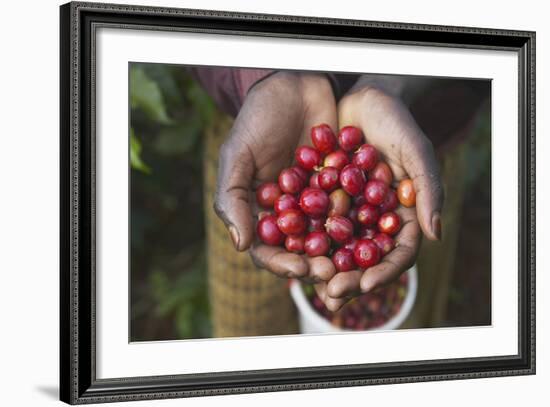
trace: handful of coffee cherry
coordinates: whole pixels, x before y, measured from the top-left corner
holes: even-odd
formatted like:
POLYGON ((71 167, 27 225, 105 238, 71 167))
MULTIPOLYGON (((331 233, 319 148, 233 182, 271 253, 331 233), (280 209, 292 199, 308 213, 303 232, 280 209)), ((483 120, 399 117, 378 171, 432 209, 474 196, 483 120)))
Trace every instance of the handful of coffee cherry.
POLYGON ((295 151, 296 166, 281 170, 277 182, 268 182, 260 185, 256 192, 258 205, 267 211, 260 212, 257 227, 257 235, 264 244, 275 246, 284 246, 287 251, 312 257, 321 256, 330 256, 337 271, 342 272, 358 269, 364 270, 377 264, 395 247, 394 238, 401 228, 401 220, 395 211, 400 203, 407 208, 415 206, 416 196, 412 181, 408 179, 400 180, 397 189, 392 189, 393 175, 391 169, 383 160, 375 147, 366 143, 362 132, 359 128, 351 126, 343 127, 336 136, 328 124, 321 124, 310 129, 313 146, 299 146, 295 151))

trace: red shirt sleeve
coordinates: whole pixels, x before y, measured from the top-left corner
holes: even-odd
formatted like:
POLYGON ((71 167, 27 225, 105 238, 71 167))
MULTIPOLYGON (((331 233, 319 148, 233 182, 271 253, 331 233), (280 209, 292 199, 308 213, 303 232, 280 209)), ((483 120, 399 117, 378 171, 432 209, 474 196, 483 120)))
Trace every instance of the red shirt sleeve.
MULTIPOLYGON (((214 100, 220 109, 234 117, 237 115, 244 101, 249 90, 257 83, 265 79, 278 71, 269 69, 238 68, 222 67, 194 67, 190 69, 192 73, 206 91, 214 100)), ((337 102, 343 94, 350 88, 359 76, 355 74, 347 74, 325 73, 333 89, 337 102)))
POLYGON ((268 69, 231 68, 219 67, 195 67, 190 70, 201 85, 214 100, 220 109, 234 117, 237 115, 250 88, 276 71, 268 69))

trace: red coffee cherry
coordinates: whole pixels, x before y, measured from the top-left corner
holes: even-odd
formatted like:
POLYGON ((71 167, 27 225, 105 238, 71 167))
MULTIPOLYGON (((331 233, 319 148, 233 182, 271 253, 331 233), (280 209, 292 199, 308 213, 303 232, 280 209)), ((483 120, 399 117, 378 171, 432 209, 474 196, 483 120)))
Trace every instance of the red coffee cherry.
POLYGON ((277 225, 280 231, 287 235, 299 235, 305 232, 307 224, 305 215, 298 209, 286 209, 280 213, 277 219, 277 225))
POLYGON ((376 165, 372 170, 368 172, 368 176, 369 180, 378 180, 383 182, 388 185, 392 185, 391 184, 393 180, 393 175, 391 170, 389 166, 385 162, 380 161, 376 165))
POLYGON ((279 214, 283 211, 289 209, 300 209, 299 203, 297 198, 293 195, 287 194, 283 194, 276 200, 273 207, 276 213, 279 214))
POLYGON ((259 205, 264 208, 269 209, 273 208, 275 200, 278 198, 283 194, 280 188, 277 184, 272 182, 261 184, 256 191, 256 199, 259 205))
POLYGON ((341 148, 345 151, 350 152, 355 150, 362 144, 363 140, 363 133, 359 128, 351 126, 346 126, 339 131, 338 138, 338 142, 341 148))
POLYGON ((338 187, 339 177, 339 172, 337 168, 331 167, 325 167, 319 172, 318 179, 318 183, 321 188, 322 189, 328 192, 332 191, 338 187))
POLYGON ((271 214, 273 213, 266 211, 260 211, 258 214, 258 220, 260 220, 267 216, 273 215, 271 214))
POLYGON ((319 183, 319 172, 315 172, 310 176, 309 181, 309 186, 313 188, 316 188, 321 189, 321 187, 319 183))
POLYGON ((329 199, 328 216, 334 216, 336 215, 345 216, 349 213, 351 201, 349 195, 342 189, 337 189, 329 194, 329 199))
POLYGON ((347 248, 342 247, 337 249, 332 256, 332 261, 335 267, 338 272, 344 272, 352 270, 356 268, 353 256, 353 251, 347 248))
POLYGON ((333 240, 338 243, 343 243, 350 239, 353 235, 354 228, 352 222, 348 218, 341 216, 328 216, 325 226, 326 231, 333 240))
POLYGON ((280 189, 285 193, 292 194, 296 194, 300 192, 304 187, 304 182, 299 174, 291 168, 287 168, 282 171, 279 176, 278 181, 280 189))
POLYGON ((364 191, 364 196, 366 200, 369 204, 377 206, 381 204, 384 200, 389 189, 388 185, 378 180, 369 180, 366 185, 364 191))
POLYGON ((310 171, 316 167, 320 166, 321 162, 321 155, 319 151, 311 147, 307 146, 301 146, 296 149, 295 154, 295 159, 298 165, 304 169, 310 171))
POLYGON ((337 150, 332 152, 325 157, 323 164, 324 167, 333 167, 339 169, 337 170, 342 170, 346 165, 350 163, 347 153, 342 150, 337 150))
POLYGON ((407 285, 408 283, 408 274, 406 273, 402 273, 399 277, 398 282, 403 285, 407 285))
POLYGON ((291 167, 291 169, 298 173, 304 184, 304 185, 308 183, 309 177, 309 172, 299 166, 295 166, 291 167))
POLYGON ((326 232, 311 232, 306 236, 305 241, 304 249, 307 255, 310 257, 324 256, 328 254, 330 247, 330 239, 326 232))
POLYGON ((303 235, 296 236, 290 235, 286 237, 285 242, 285 247, 287 251, 292 252, 297 254, 301 254, 304 253, 305 241, 305 236, 303 235))
POLYGON ((380 213, 383 213, 393 211, 397 208, 399 203, 398 201, 396 192, 393 189, 389 188, 384 200, 379 206, 380 213))
POLYGON ((327 214, 329 204, 329 200, 328 196, 324 190, 313 188, 307 188, 302 191, 300 198, 300 206, 303 212, 307 215, 311 217, 319 217, 323 216, 327 214))
POLYGON ((404 206, 409 208, 415 206, 416 200, 416 194, 414 188, 413 181, 410 179, 403 179, 399 184, 397 190, 397 196, 400 203, 404 206))
POLYGON ((335 150, 337 146, 337 142, 336 137, 334 133, 328 124, 320 124, 320 125, 312 127, 311 132, 311 138, 312 142, 316 149, 320 151, 321 153, 328 154, 335 150))
POLYGON ((266 244, 272 246, 277 246, 282 244, 285 240, 285 236, 279 229, 277 225, 277 217, 273 215, 267 215, 258 221, 257 228, 257 234, 261 241, 266 244))
POLYGON ((364 225, 375 225, 378 220, 380 215, 377 207, 367 203, 367 204, 363 205, 358 209, 357 218, 358 222, 364 225))
POLYGON ((339 179, 342 187, 349 195, 354 196, 358 195, 363 192, 365 184, 365 177, 363 172, 356 166, 352 164, 350 164, 345 167, 341 170, 339 179))
POLYGON ((382 214, 378 222, 378 228, 380 232, 385 233, 391 236, 395 235, 399 230, 401 226, 401 222, 399 216, 394 212, 389 212, 382 214))
POLYGON ((368 171, 374 168, 379 160, 378 152, 375 147, 369 144, 364 144, 354 153, 352 162, 358 167, 364 171, 368 171))
POLYGON ((375 265, 379 263, 381 255, 380 254, 380 250, 376 244, 372 240, 364 239, 360 239, 357 243, 353 252, 354 256, 354 260, 357 265, 362 269, 366 269, 375 265))
POLYGON ((393 250, 394 246, 394 242, 392 238, 388 235, 384 233, 379 233, 372 239, 377 245, 381 251, 383 256, 387 254, 393 250))

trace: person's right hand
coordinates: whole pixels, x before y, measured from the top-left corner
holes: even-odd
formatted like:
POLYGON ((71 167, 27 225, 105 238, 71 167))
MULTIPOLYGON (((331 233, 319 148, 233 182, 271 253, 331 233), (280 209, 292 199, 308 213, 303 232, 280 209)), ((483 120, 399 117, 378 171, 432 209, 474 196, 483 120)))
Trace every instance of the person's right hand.
POLYGON ((412 180, 416 194, 416 206, 411 208, 401 206, 395 211, 401 217, 401 230, 393 237, 396 247, 377 264, 365 270, 354 270, 338 274, 324 287, 317 287, 317 293, 331 311, 335 311, 345 304, 349 298, 375 290, 395 280, 414 264, 419 251, 422 235, 431 240, 441 240, 441 216, 444 198, 444 192, 439 170, 439 165, 431 142, 418 125, 401 98, 367 76, 358 82, 339 102, 339 126, 358 126, 363 132, 367 142, 375 147, 392 170, 395 186, 399 180, 407 178, 412 180))
POLYGON ((330 125, 334 132, 338 130, 336 104, 331 84, 325 75, 318 74, 278 72, 256 84, 249 92, 226 141, 220 151, 220 161, 214 205, 216 212, 226 225, 236 249, 242 251, 248 250, 256 266, 269 270, 281 277, 292 277, 325 285, 336 272, 329 257, 317 257, 311 258, 287 252, 284 248, 264 245, 257 240, 255 229, 257 208, 255 208, 255 190, 261 183, 277 181, 280 171, 292 165, 295 149, 298 145, 310 144, 310 128, 323 122, 330 125))

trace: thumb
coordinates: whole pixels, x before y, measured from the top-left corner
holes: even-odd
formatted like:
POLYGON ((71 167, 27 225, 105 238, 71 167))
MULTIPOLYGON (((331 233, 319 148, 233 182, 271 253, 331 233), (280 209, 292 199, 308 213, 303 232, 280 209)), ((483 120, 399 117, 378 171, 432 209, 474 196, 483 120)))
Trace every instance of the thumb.
POLYGON ((214 209, 216 213, 223 221, 229 232, 235 248, 240 251, 246 251, 252 243, 254 232, 254 227, 250 202, 250 190, 254 173, 253 158, 248 147, 236 137, 232 136, 223 144, 220 150, 216 192, 214 199, 214 209))
POLYGON ((403 162, 405 170, 412 179, 416 195, 416 208, 418 220, 425 236, 431 240, 441 240, 441 214, 444 198, 444 192, 439 173, 439 166, 431 143, 426 137, 422 135, 406 148, 404 153, 406 157, 403 162))

